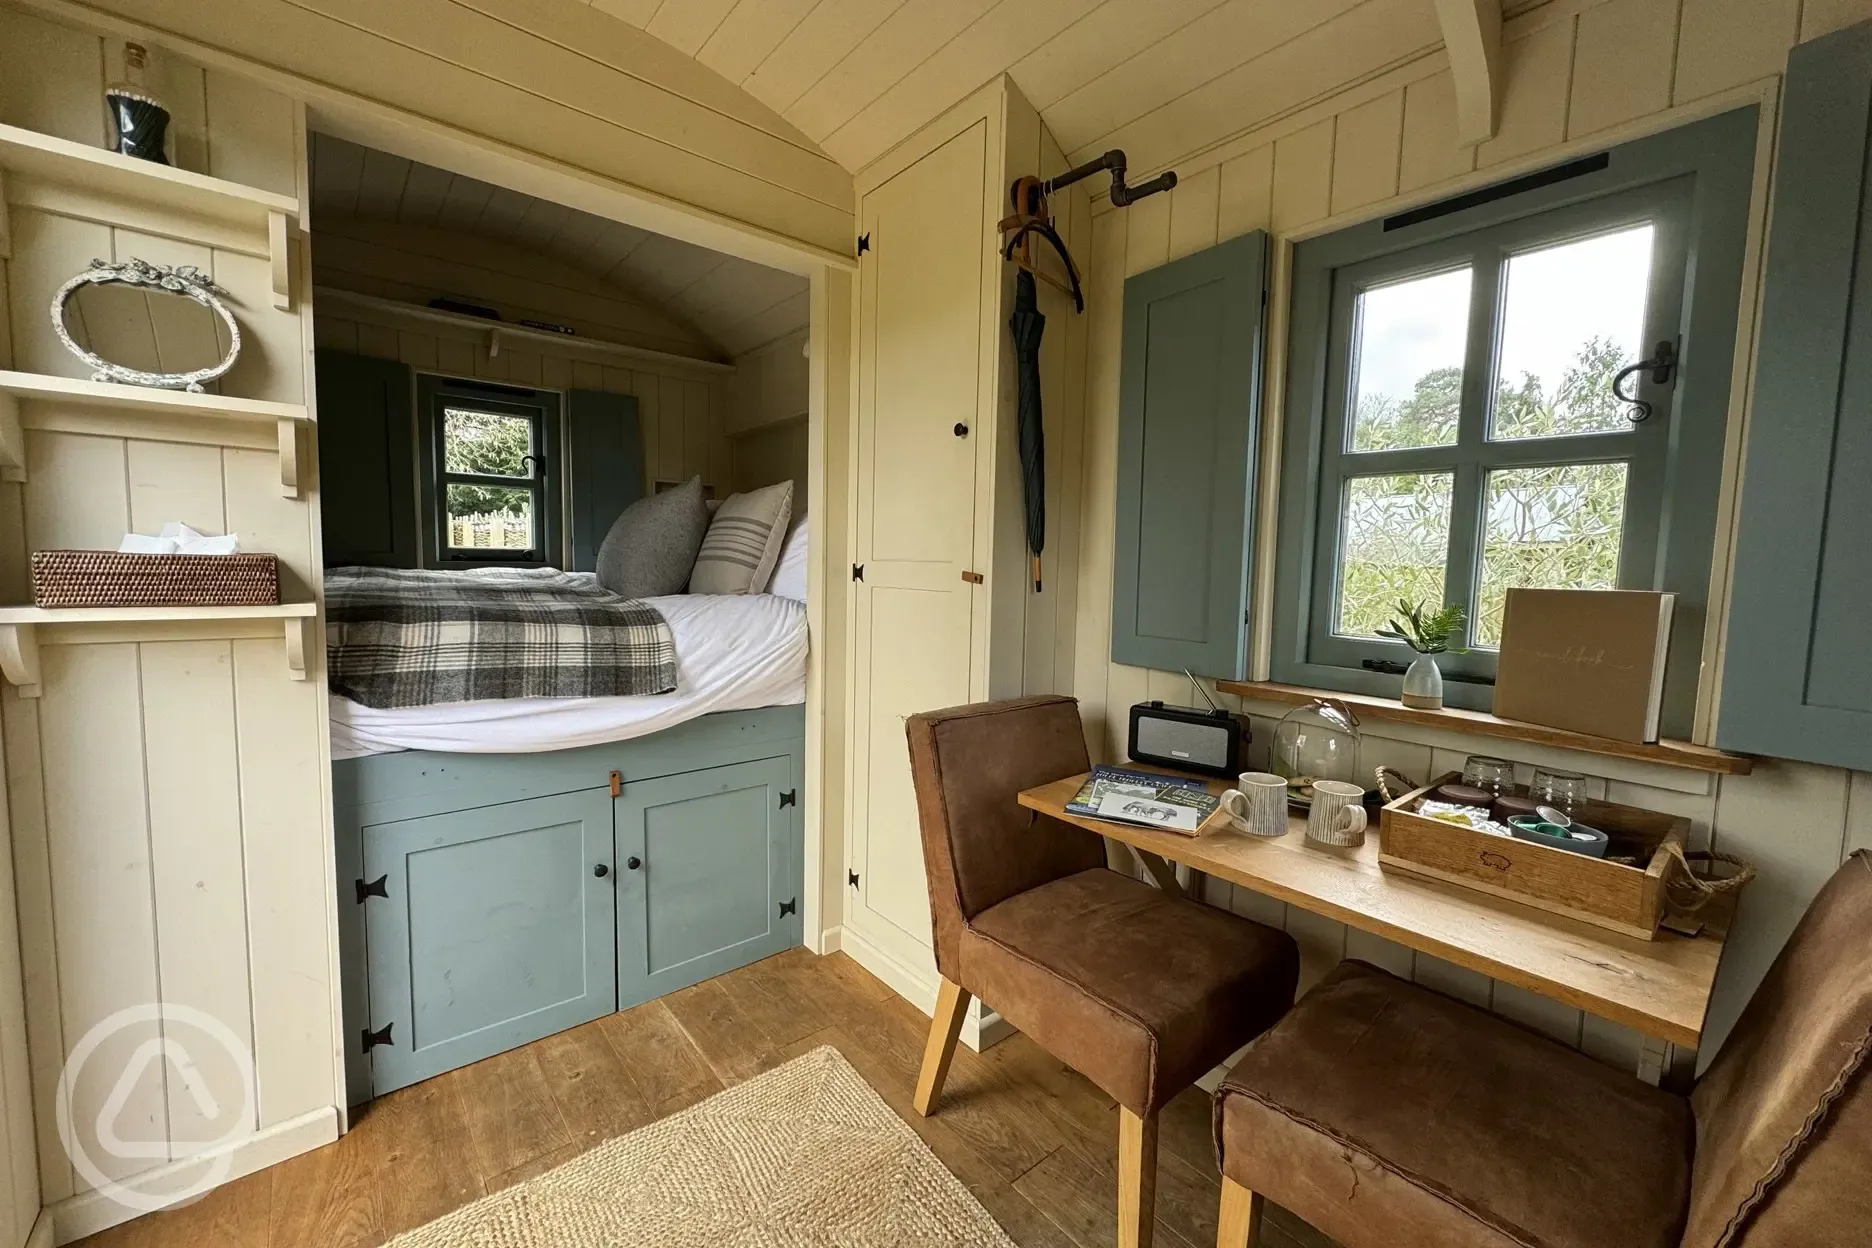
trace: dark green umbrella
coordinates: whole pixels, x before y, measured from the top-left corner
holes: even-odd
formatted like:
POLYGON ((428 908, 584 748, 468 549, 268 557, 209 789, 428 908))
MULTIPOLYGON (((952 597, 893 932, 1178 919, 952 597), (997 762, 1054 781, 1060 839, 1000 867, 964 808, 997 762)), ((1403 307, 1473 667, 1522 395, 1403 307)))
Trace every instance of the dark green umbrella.
POLYGON ((1037 308, 1037 292, 1034 274, 1023 269, 1018 273, 1015 306, 1009 320, 1016 356, 1018 383, 1018 434, 1024 486, 1027 543, 1033 557, 1034 591, 1041 591, 1041 555, 1045 542, 1045 459, 1040 368, 1040 350, 1047 318, 1037 308))

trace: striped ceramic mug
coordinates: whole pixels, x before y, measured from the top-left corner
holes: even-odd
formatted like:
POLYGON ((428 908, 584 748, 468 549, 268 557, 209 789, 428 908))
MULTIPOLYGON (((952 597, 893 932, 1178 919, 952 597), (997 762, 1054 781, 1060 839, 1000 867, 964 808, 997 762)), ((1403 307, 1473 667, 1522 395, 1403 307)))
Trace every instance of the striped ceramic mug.
POLYGON ((1364 792, 1358 785, 1340 781, 1320 780, 1314 783, 1312 800, 1307 829, 1308 838, 1319 843, 1338 846, 1358 846, 1364 842, 1368 816, 1362 804, 1364 792))
POLYGON ((1238 775, 1238 788, 1225 791, 1220 800, 1222 806, 1231 816, 1240 830, 1255 836, 1272 838, 1282 836, 1288 831, 1287 784, 1283 778, 1269 773, 1248 772, 1238 775))

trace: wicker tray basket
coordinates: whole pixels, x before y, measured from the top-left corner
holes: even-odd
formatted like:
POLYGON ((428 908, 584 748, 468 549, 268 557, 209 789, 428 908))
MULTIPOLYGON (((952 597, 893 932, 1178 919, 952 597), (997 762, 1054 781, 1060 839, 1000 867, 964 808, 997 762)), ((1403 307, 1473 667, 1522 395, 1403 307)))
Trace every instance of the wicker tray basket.
POLYGON ((35 552, 31 558, 34 604, 40 607, 213 606, 278 605, 279 599, 277 556, 270 554, 198 555, 166 554, 133 554, 93 550, 50 550, 35 552))

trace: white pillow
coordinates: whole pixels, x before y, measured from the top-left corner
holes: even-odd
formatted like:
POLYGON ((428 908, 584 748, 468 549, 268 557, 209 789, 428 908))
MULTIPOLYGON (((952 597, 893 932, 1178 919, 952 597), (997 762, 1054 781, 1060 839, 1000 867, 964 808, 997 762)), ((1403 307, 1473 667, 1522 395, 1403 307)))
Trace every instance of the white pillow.
POLYGON ((788 533, 775 566, 768 588, 770 594, 791 599, 803 603, 807 601, 809 548, 807 516, 801 515, 788 533))

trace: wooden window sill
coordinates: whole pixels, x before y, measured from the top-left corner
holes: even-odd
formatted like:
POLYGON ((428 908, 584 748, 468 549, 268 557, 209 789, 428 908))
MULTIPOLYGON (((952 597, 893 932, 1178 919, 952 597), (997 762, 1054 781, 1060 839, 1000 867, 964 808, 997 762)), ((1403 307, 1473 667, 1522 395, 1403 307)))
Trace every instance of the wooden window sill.
POLYGON ((1342 701, 1363 719, 1406 723, 1482 736, 1723 775, 1749 775, 1753 758, 1683 741, 1662 740, 1649 744, 1634 743, 1500 718, 1488 713, 1461 709, 1419 710, 1385 698, 1300 687, 1273 682, 1216 681, 1216 689, 1250 699, 1299 705, 1321 698, 1342 701))

